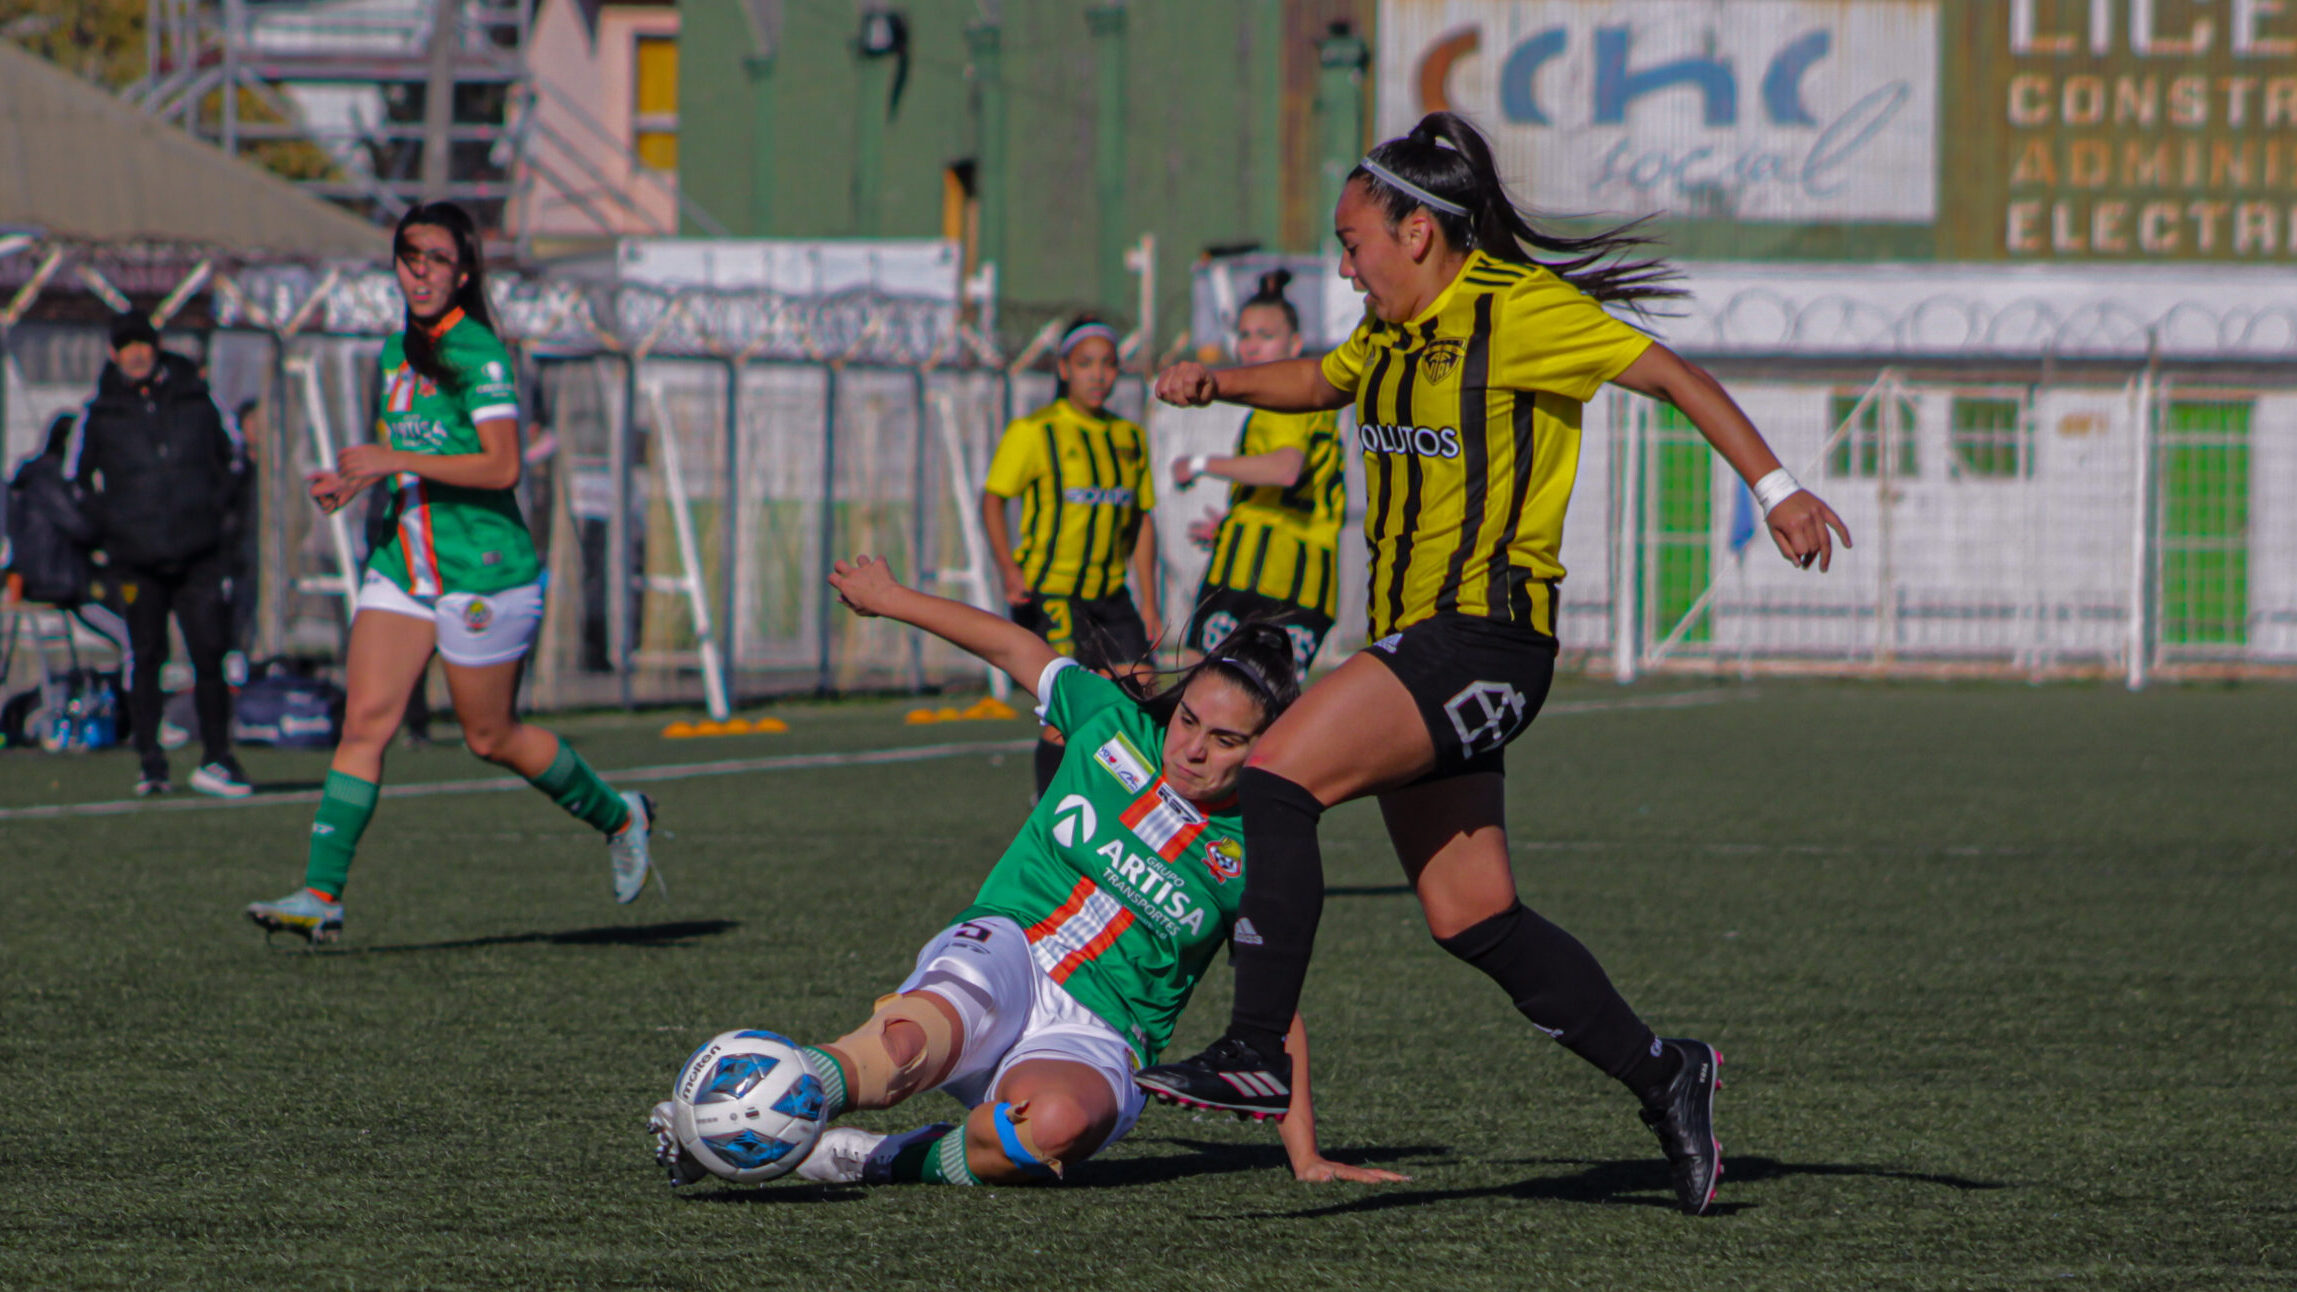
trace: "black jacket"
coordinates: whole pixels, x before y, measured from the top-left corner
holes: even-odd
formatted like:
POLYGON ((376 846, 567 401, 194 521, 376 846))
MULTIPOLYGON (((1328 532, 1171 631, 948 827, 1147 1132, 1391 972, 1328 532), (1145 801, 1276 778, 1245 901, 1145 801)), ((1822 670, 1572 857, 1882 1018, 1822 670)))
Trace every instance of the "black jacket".
POLYGON ((216 550, 223 542, 240 483, 234 468, 235 449, 207 385, 189 359, 164 351, 152 377, 132 386, 114 365, 107 364, 76 436, 70 474, 88 493, 100 543, 114 565, 140 569, 177 568, 216 550))
POLYGON ((87 550, 97 540, 97 530, 84 511, 78 490, 65 478, 62 462, 44 453, 27 460, 8 485, 7 532, 9 543, 8 570, 22 578, 22 594, 26 600, 65 606, 75 605, 87 600, 94 571, 87 550))

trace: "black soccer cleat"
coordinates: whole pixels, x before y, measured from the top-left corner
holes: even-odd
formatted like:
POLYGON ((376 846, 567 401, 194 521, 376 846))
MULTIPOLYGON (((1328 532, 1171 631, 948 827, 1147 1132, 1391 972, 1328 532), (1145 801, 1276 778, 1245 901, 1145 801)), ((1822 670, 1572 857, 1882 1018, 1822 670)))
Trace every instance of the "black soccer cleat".
POLYGON ((1188 1107, 1237 1113, 1240 1118, 1282 1121, 1290 1105, 1289 1064, 1281 1072, 1271 1066, 1248 1041, 1226 1035, 1204 1051, 1187 1060, 1153 1066, 1136 1074, 1136 1084, 1159 1101, 1188 1107))
POLYGON ((1658 1104, 1645 1106, 1640 1115, 1657 1136, 1670 1168, 1679 1206, 1686 1214, 1701 1215, 1712 1203, 1722 1171, 1721 1148, 1713 1129, 1713 1110, 1721 1057, 1711 1046, 1693 1039, 1663 1038, 1661 1043, 1681 1056, 1682 1067, 1658 1104))

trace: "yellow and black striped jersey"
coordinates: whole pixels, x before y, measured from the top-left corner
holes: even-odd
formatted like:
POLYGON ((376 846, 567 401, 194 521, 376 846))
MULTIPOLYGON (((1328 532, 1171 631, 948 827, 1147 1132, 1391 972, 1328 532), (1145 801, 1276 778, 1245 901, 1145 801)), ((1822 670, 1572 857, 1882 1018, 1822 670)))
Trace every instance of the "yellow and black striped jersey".
POLYGON ((1023 517, 1014 555, 1032 590, 1043 595, 1096 599, 1125 591, 1126 563, 1134 550, 1144 515, 1155 505, 1145 432, 1139 425, 1112 415, 1092 417, 1064 398, 1007 426, 985 481, 986 492, 1023 501, 1023 517))
POLYGON ((1543 267, 1494 260, 1478 250, 1434 302, 1407 324, 1387 323, 1367 315, 1343 345, 1321 361, 1325 379, 1354 398, 1366 471, 1370 634, 1375 640, 1445 611, 1522 624, 1553 635, 1563 521, 1578 466, 1582 405, 1644 352, 1651 339, 1605 313, 1595 301, 1543 267))
POLYGON ((1227 513, 1221 524, 1206 575, 1206 586, 1251 592, 1332 616, 1336 614, 1336 549, 1343 516, 1345 487, 1336 417, 1332 412, 1292 414, 1254 410, 1245 419, 1234 455, 1244 458, 1295 447, 1305 455, 1301 475, 1292 486, 1231 485, 1227 513))

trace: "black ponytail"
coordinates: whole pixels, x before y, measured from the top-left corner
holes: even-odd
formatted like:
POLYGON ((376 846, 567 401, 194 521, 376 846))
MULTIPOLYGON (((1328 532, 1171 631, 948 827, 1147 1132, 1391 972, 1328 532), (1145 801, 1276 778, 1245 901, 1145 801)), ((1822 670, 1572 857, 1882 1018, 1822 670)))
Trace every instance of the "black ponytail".
POLYGON ((1488 142, 1474 126, 1456 113, 1441 111, 1428 114, 1406 135, 1374 146, 1368 159, 1418 187, 1467 209, 1466 216, 1440 211, 1358 166, 1347 178, 1364 182, 1393 225, 1423 207, 1454 248, 1480 251, 1498 260, 1541 265, 1598 301, 1625 303, 1640 310, 1645 302, 1683 296, 1676 271, 1661 258, 1633 254, 1658 242, 1641 231, 1650 215, 1581 238, 1541 231, 1517 206, 1500 177, 1488 142), (1554 253, 1559 259, 1536 258, 1534 251, 1554 253))
MULTIPOLYGON (((455 242, 458 265, 467 276, 451 299, 448 312, 459 307, 467 318, 494 333, 495 329, 487 303, 483 254, 474 221, 464 209, 454 203, 442 201, 418 204, 406 212, 397 223, 393 237, 393 257, 404 257, 411 249, 406 237, 408 230, 419 225, 444 229, 455 242)), ((407 366, 445 391, 459 391, 464 381, 437 355, 436 344, 426 325, 411 314, 411 306, 405 318, 404 351, 407 366)))
POLYGON ((1236 628, 1197 663, 1182 671, 1163 690, 1139 697, 1143 709, 1161 728, 1169 725, 1188 686, 1199 676, 1210 672, 1228 680, 1254 699, 1262 711, 1259 730, 1265 730, 1298 698, 1302 690, 1290 636, 1281 628, 1265 622, 1249 621, 1236 628))
POLYGON ((1286 297, 1286 289, 1293 276, 1289 270, 1281 267, 1260 275, 1255 294, 1243 302, 1238 311, 1240 317, 1244 309, 1256 307, 1273 307, 1282 311, 1291 330, 1297 334, 1301 326, 1296 308, 1286 297))

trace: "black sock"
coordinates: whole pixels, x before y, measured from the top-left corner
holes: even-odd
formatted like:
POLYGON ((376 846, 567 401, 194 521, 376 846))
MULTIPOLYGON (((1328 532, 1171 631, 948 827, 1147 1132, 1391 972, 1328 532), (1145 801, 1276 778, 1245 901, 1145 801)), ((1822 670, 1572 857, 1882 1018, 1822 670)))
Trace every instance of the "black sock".
POLYGON ((1298 1007, 1323 903, 1323 878, 1317 829, 1324 806, 1301 786, 1267 771, 1248 767, 1239 778, 1238 789, 1245 836, 1246 884, 1233 937, 1236 990, 1229 1035, 1248 1041, 1270 1065, 1285 1065, 1283 1038, 1298 1007))
POLYGON ((1065 754, 1065 746, 1040 738, 1034 752, 1034 771, 1036 794, 1041 798, 1050 785, 1065 754))
POLYGON ((1651 1102, 1662 1096, 1680 1063, 1679 1056, 1667 1051, 1612 985, 1595 957, 1573 936, 1519 903, 1451 937, 1435 939, 1445 950, 1491 977, 1533 1025, 1651 1102))

